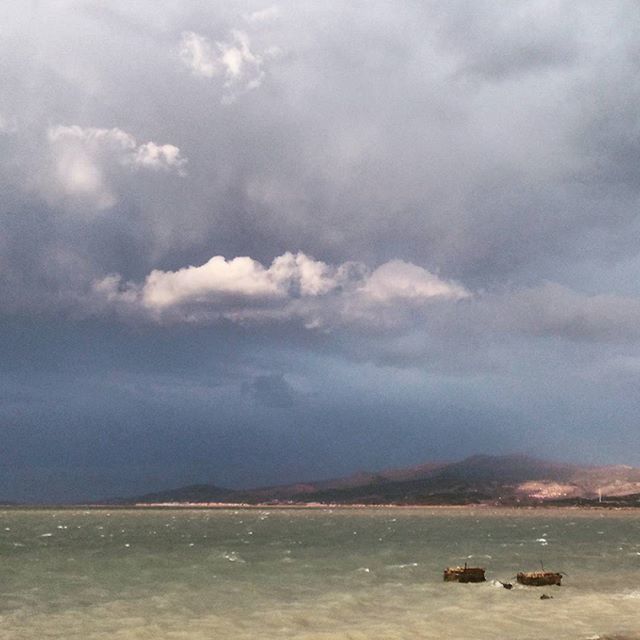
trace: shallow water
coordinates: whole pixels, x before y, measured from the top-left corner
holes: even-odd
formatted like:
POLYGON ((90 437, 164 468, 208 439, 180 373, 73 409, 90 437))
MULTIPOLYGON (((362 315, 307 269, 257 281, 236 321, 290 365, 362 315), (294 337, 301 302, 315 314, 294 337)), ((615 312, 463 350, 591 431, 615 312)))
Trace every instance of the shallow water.
POLYGON ((634 512, 516 511, 482 509, 376 509, 330 510, 12 510, 0 511, 0 639, 128 640, 290 638, 304 640, 442 638, 593 638, 609 636, 640 638, 640 520, 634 512), (537 570, 542 560, 546 569, 566 572, 563 587, 503 589, 498 580, 512 580, 516 570, 537 570), (466 562, 487 567, 488 583, 465 585, 442 582, 442 568, 466 562), (553 595, 553 600, 539 600, 542 593, 553 595))

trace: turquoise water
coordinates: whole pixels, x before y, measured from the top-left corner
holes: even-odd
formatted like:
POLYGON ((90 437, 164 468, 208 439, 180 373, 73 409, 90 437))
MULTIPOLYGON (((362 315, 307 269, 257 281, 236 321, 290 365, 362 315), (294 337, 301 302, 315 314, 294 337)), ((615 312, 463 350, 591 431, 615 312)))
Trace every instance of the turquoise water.
POLYGON ((335 639, 450 638, 592 638, 612 636, 640 638, 640 519, 634 512, 512 511, 481 509, 368 509, 334 510, 60 510, 0 510, 0 640, 71 639, 241 639, 256 638, 335 639), (517 570, 537 570, 542 560, 546 569, 566 572, 563 587, 503 589, 497 580, 511 580, 517 570), (442 582, 442 568, 466 562, 487 567, 487 584, 468 585, 442 582), (552 595, 553 599, 540 601, 541 593, 552 595))

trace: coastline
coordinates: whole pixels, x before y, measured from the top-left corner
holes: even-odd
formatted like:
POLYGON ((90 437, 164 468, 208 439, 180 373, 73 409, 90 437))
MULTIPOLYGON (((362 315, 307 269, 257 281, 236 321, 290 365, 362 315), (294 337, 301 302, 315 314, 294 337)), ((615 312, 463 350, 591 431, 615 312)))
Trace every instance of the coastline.
POLYGON ((385 510, 404 511, 446 511, 463 513, 478 510, 488 512, 538 513, 542 512, 553 513, 628 513, 637 514, 640 506, 588 505, 568 505, 546 504, 514 505, 480 503, 468 504, 439 504, 435 505, 421 504, 367 504, 363 503, 353 504, 321 503, 314 502, 304 503, 234 503, 212 502, 168 502, 160 503, 109 504, 105 503, 88 504, 84 503, 64 504, 18 504, 0 505, 0 511, 39 510, 89 510, 93 511, 116 510, 220 510, 247 510, 262 511, 266 510, 297 511, 307 510, 322 511, 381 511, 385 510))

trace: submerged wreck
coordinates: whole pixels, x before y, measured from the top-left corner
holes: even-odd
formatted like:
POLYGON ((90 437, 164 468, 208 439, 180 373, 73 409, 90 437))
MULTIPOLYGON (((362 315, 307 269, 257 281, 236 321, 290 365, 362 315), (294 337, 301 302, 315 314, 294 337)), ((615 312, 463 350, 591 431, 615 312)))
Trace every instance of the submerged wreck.
POLYGON ((518 583, 523 585, 532 586, 545 586, 554 585, 561 586, 562 573, 543 571, 535 571, 533 572, 519 572, 516 577, 518 583))
POLYGON ((476 567, 468 567, 466 562, 464 567, 450 567, 445 569, 443 575, 444 581, 453 581, 463 583, 476 583, 485 581, 485 569, 476 567))

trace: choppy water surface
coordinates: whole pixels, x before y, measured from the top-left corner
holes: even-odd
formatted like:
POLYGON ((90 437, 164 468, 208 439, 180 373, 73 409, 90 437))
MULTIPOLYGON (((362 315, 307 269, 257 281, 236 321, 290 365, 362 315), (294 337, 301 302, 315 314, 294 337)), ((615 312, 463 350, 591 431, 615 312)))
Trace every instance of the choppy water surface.
POLYGON ((591 638, 613 636, 640 638, 640 519, 633 512, 507 511, 419 509, 289 510, 228 510, 0 511, 0 640, 65 639, 245 639, 294 638, 298 639, 487 638, 591 638), (511 580, 518 569, 538 569, 542 560, 547 569, 567 572, 563 587, 503 589, 497 580, 511 580), (442 583, 442 568, 466 562, 487 567, 488 583, 476 585, 442 583), (540 601, 543 592, 554 598, 540 601))

